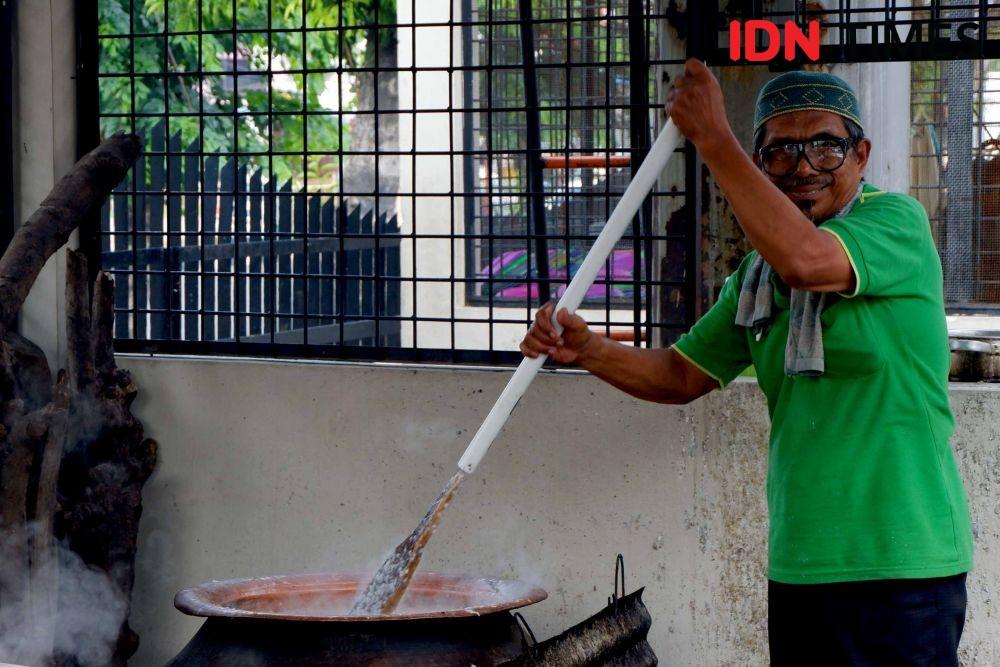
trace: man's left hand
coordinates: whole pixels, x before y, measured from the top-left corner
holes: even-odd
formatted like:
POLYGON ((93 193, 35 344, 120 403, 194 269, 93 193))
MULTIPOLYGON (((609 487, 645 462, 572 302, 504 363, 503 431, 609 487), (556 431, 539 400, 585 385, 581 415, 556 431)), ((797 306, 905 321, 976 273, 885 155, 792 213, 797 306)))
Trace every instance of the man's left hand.
POLYGON ((686 61, 684 74, 675 79, 667 96, 666 109, 679 131, 703 153, 713 145, 724 143, 732 138, 732 131, 726 116, 723 95, 718 81, 705 64, 699 60, 692 58, 686 61))

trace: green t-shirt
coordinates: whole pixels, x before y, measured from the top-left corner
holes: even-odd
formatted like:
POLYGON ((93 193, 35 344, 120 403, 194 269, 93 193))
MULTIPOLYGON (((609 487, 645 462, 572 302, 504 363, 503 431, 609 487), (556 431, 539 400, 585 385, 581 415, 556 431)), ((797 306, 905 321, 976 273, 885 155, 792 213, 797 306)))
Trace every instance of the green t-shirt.
POLYGON ((752 256, 727 281, 716 304, 674 346, 678 352, 724 386, 752 363, 766 398, 771 419, 767 491, 770 518, 769 578, 782 583, 819 583, 878 579, 939 577, 969 571, 972 563, 972 537, 965 493, 948 440, 955 424, 948 403, 949 346, 943 305, 942 272, 925 211, 915 199, 866 186, 860 200, 845 217, 828 220, 819 227, 839 239, 850 258, 858 286, 852 295, 837 296, 822 314, 825 373, 819 377, 787 376, 784 371, 789 298, 775 288, 775 315, 771 329, 758 342, 747 328, 735 325, 739 289, 752 256))

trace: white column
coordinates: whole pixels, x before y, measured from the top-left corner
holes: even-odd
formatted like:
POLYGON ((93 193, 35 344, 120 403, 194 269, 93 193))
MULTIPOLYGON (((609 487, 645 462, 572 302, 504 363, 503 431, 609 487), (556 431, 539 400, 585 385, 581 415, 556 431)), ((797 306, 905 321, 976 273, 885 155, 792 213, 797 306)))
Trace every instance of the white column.
POLYGON ((860 110, 866 133, 872 140, 871 158, 866 173, 867 181, 881 189, 908 194, 910 183, 910 148, 911 134, 910 111, 910 63, 866 63, 834 66, 832 71, 853 86, 859 97, 860 110))
MULTIPOLYGON (((910 63, 865 63, 833 66, 832 71, 854 87, 859 97, 860 110, 866 133, 872 141, 872 154, 866 173, 866 180, 881 189, 908 194, 910 183, 910 154, 911 134, 910 111, 910 63)), ((854 15, 852 22, 882 22, 885 18, 883 0, 854 0, 855 9, 870 8, 874 11, 854 15)), ((870 31, 860 31, 858 37, 860 43, 870 42, 870 31)), ((837 31, 830 30, 827 38, 837 40, 837 31)), ((823 4, 829 7, 835 4, 826 0, 823 4)))

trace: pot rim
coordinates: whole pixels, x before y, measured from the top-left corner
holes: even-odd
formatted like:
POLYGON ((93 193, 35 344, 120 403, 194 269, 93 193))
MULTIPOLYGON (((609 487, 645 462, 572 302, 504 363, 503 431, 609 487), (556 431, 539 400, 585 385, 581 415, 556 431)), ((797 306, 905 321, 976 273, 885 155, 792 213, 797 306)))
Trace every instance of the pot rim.
POLYGON ((305 613, 243 609, 233 603, 257 597, 285 593, 336 593, 353 600, 360 586, 367 583, 372 573, 345 572, 269 576, 212 581, 177 592, 173 605, 182 612, 192 616, 308 622, 379 622, 474 617, 515 609, 539 602, 548 597, 545 590, 522 581, 451 573, 416 572, 408 589, 460 594, 478 594, 484 598, 483 603, 461 607, 387 614, 365 615, 305 613))

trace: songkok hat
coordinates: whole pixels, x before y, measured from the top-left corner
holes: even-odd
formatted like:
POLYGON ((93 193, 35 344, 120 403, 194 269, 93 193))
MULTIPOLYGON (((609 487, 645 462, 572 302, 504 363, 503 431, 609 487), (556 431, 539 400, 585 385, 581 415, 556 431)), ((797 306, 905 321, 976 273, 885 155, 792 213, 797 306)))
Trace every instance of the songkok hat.
POLYGON ((755 132, 770 119, 783 114, 804 110, 815 110, 832 112, 850 120, 862 127, 857 96, 852 88, 842 79, 829 73, 809 71, 793 71, 782 74, 765 84, 758 95, 755 109, 754 128, 755 132))

